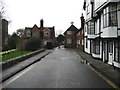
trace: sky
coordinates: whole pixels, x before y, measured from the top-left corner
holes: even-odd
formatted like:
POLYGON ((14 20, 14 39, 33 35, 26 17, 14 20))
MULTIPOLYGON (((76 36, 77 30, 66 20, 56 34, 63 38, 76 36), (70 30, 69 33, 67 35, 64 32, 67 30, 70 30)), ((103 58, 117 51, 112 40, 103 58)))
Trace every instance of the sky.
POLYGON ((58 35, 64 33, 65 30, 70 27, 72 21, 73 23, 74 21, 74 25, 79 29, 81 25, 80 17, 83 11, 83 1, 85 0, 5 0, 7 15, 8 20, 12 21, 11 22, 9 25, 8 33, 11 34, 17 30, 17 29, 22 28, 29 27, 33 27, 34 24, 38 24, 36 25, 40 26, 40 19, 43 19, 44 21, 44 26, 47 27, 51 27, 55 26, 55 31, 56 35, 58 35))

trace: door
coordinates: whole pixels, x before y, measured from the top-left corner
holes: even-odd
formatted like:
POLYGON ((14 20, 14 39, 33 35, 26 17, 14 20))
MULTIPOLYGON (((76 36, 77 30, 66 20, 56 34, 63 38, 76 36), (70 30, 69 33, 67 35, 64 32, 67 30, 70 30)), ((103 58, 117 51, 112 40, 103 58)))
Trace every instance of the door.
POLYGON ((103 42, 103 62, 107 63, 108 62, 107 57, 107 42, 103 42))
POLYGON ((108 55, 109 59, 108 63, 112 65, 113 59, 113 44, 114 43, 110 42, 108 44, 108 50, 109 48, 108 55))

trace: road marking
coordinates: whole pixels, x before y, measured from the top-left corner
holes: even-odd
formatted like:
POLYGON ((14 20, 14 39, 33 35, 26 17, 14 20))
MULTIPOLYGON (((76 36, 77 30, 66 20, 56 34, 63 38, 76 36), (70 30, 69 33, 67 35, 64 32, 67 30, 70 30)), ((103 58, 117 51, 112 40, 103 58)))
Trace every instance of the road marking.
POLYGON ((2 83, 2 88, 4 88, 8 85, 13 82, 21 76, 27 72, 32 69, 34 64, 25 69, 21 71, 15 75, 13 76, 9 79, 2 83))
POLYGON ((117 86, 111 81, 101 74, 92 67, 90 65, 91 70, 93 71, 104 80, 110 85, 114 88, 120 90, 120 88, 117 86))

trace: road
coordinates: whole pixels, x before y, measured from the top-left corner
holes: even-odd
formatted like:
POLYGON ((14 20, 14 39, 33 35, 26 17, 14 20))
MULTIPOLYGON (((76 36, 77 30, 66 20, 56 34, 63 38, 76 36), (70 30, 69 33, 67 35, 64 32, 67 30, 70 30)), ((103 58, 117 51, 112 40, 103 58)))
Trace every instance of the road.
POLYGON ((113 88, 101 78, 92 70, 91 69, 90 65, 81 63, 82 59, 82 58, 75 53, 72 49, 66 49, 62 47, 62 48, 59 49, 57 48, 51 53, 40 61, 31 66, 30 68, 20 74, 19 73, 19 77, 17 76, 15 77, 5 85, 4 84, 4 88, 113 88))

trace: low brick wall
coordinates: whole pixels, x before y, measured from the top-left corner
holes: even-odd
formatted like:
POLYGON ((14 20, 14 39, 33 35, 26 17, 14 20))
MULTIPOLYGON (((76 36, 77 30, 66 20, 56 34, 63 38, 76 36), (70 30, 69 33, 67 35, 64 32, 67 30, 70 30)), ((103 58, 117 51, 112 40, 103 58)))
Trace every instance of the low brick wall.
POLYGON ((35 51, 24 55, 19 57, 14 58, 4 62, 2 62, 2 70, 6 69, 20 62, 24 61, 24 60, 29 58, 41 52, 46 51, 44 49, 40 49, 40 50, 35 51))

